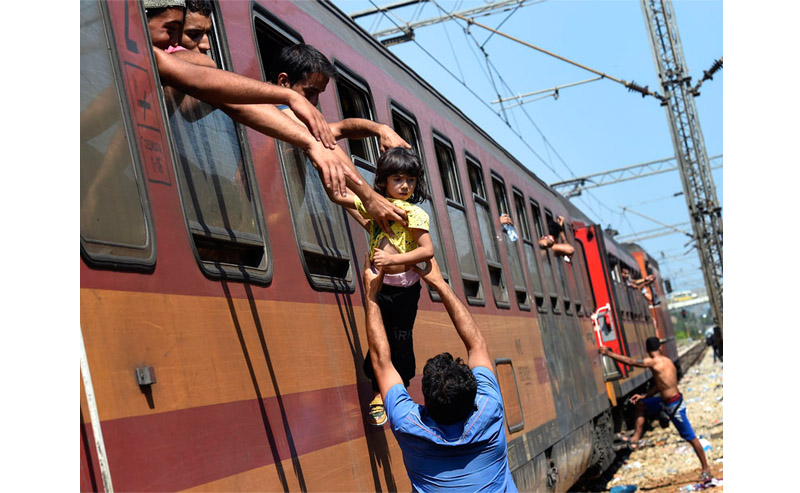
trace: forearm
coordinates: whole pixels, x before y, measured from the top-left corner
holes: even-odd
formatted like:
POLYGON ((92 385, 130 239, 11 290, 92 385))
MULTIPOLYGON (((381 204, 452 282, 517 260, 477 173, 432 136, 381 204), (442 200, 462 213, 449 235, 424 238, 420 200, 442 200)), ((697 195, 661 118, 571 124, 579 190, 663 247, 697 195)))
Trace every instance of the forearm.
POLYGON ((379 137, 382 129, 385 125, 370 120, 358 118, 351 118, 329 124, 336 140, 345 138, 352 139, 360 139, 370 137, 379 137))
POLYGON ((221 104, 220 108, 233 119, 261 133, 289 143, 298 147, 307 152, 317 142, 304 125, 287 116, 271 104, 221 104))
POLYGON ((432 286, 439 294, 442 301, 454 325, 459 336, 467 349, 468 353, 478 350, 486 350, 486 346, 485 341, 474 319, 462 302, 458 298, 447 283, 442 281, 432 286))
POLYGON ((209 59, 204 55, 197 54, 184 55, 180 57, 167 54, 162 50, 153 48, 159 73, 163 82, 193 96, 213 104, 229 103, 234 104, 260 103, 289 104, 293 90, 266 83, 230 72, 211 67, 204 59, 209 59), (187 57, 201 57, 196 59, 187 57))
POLYGON ((411 251, 403 254, 392 255, 391 260, 394 265, 415 265, 433 258, 434 253, 432 248, 419 247, 411 251))
POLYGON ((645 367, 642 360, 635 360, 629 357, 621 355, 614 353, 609 350, 609 351, 606 355, 610 357, 615 360, 627 365, 641 367, 645 367))

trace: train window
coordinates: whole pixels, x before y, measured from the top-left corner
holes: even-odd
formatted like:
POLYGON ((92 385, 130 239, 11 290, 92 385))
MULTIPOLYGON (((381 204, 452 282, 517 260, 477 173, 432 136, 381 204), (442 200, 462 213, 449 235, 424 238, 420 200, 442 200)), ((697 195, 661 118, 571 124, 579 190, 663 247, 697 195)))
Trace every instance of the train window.
POLYGON ((466 153, 467 170, 478 222, 494 298, 498 307, 509 308, 508 292, 505 283, 494 227, 496 219, 492 216, 485 187, 480 162, 466 153))
MULTIPOLYGON (((426 169, 428 187, 431 188, 431 176, 423 153, 418 125, 413 115, 394 103, 391 103, 392 124, 395 130, 417 153, 426 169)), ((449 271, 446 255, 442 247, 441 238, 435 206, 432 199, 418 204, 430 217, 429 233, 434 247, 436 259, 444 279, 449 282, 449 271)), ((428 290, 431 298, 438 301, 440 298, 437 292, 428 286, 428 290)))
POLYGON ((80 233, 81 253, 88 264, 95 266, 141 268, 151 269, 155 263, 155 240, 147 195, 130 114, 126 111, 128 100, 121 76, 121 70, 117 63, 116 51, 104 3, 83 1, 80 5, 80 62, 81 66, 80 89, 80 233))
MULTIPOLYGON (((548 249, 539 248, 537 243, 537 247, 540 253, 540 257, 544 273, 552 308, 555 313, 560 313, 559 299, 557 293, 555 285, 555 279, 548 249)), ((540 209, 538 205, 535 201, 531 200, 530 204, 536 237, 537 241, 545 234, 542 226, 540 209)))
MULTIPOLYGON (((263 214, 248 152, 244 130, 222 111, 206 103, 183 94, 176 90, 168 90, 165 94, 173 143, 177 160, 177 175, 183 209, 197 257, 204 272, 212 277, 268 283, 270 274, 266 232, 263 226, 263 214)), ((212 57, 222 69, 226 69, 216 15, 212 11, 212 28, 209 34, 212 57)))
MULTIPOLYGON (((519 308, 525 310, 530 310, 530 305, 518 245, 518 240, 512 243, 506 234, 501 236, 506 247, 506 251, 510 267, 516 297, 519 308)), ((501 178, 493 174, 492 179, 493 190, 497 207, 498 213, 511 215, 507 198, 505 191, 505 185, 501 178)))
POLYGON ((505 358, 495 360, 494 364, 498 382, 501 392, 505 414, 505 420, 510 434, 524 429, 524 417, 520 399, 519 392, 514 369, 511 359, 505 358))
MULTIPOLYGON (((555 255, 554 254, 556 271, 562 290, 562 295, 565 311, 568 315, 572 313, 571 299, 567 284, 563 262, 563 257, 555 255)), ((558 226, 554 219, 552 212, 546 209, 545 210, 545 217, 547 222, 548 232, 558 240, 557 230, 558 232, 558 226)))
POLYGON ((517 220, 515 222, 518 226, 518 231, 521 237, 525 254, 529 277, 532 284, 533 297, 538 311, 543 312, 547 311, 545 300, 544 290, 540 276, 539 261, 536 253, 539 249, 538 245, 533 238, 525 207, 524 199, 521 193, 515 190, 514 193, 514 200, 517 220))
MULTIPOLYGON (((279 157, 283 171, 298 250, 309 282, 314 288, 322 290, 341 290, 352 291, 355 287, 352 265, 352 255, 344 210, 330 201, 311 162, 300 149, 287 143, 276 140, 279 157)), ((262 8, 256 5, 256 37, 262 64, 262 70, 266 77, 276 78, 275 57, 283 47, 292 45, 302 41, 298 34, 283 24, 262 8)))
MULTIPOLYGON (((336 82, 336 88, 343 120, 350 118, 360 118, 375 121, 372 99, 367 83, 337 62, 334 62, 338 75, 336 82)), ((376 136, 363 139, 347 139, 351 155, 375 164, 379 155, 378 142, 376 136)))
POLYGON ((302 36, 296 31, 281 21, 260 5, 253 2, 256 49, 260 60, 262 71, 262 77, 269 81, 276 81, 279 73, 278 64, 278 57, 283 48, 304 42, 302 36))
POLYGON ((460 189, 456 167, 455 155, 451 143, 445 138, 434 133, 433 138, 435 152, 442 182, 443 192, 445 197, 458 259, 459 267, 466 297, 469 303, 475 305, 484 305, 484 298, 475 254, 465 208, 460 189))

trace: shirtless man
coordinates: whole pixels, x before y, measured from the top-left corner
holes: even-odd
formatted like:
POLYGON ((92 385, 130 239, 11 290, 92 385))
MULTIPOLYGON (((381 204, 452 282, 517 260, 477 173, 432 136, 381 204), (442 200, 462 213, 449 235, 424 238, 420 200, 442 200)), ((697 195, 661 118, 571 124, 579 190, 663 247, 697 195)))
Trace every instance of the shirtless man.
POLYGON ((701 463, 702 470, 701 477, 703 481, 711 479, 710 470, 701 443, 695 434, 687 417, 685 404, 677 385, 677 371, 672 361, 662 354, 660 347, 661 343, 657 337, 649 337, 646 341, 646 348, 649 356, 643 360, 635 360, 631 358, 613 353, 609 348, 602 346, 597 349, 600 353, 624 364, 651 369, 655 385, 645 394, 635 394, 630 398, 630 402, 637 405, 636 410, 635 432, 631 439, 631 447, 635 449, 642 434, 645 421, 647 415, 657 415, 663 410, 670 416, 670 420, 679 432, 681 437, 692 445, 701 463), (656 393, 660 393, 660 397, 654 397, 656 393))

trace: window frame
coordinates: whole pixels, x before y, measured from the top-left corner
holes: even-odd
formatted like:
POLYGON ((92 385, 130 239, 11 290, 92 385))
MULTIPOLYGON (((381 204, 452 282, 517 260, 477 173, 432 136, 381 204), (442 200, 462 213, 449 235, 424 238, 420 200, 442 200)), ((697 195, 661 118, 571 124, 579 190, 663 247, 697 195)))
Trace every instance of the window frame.
MULTIPOLYGON (((81 233, 80 244, 81 257, 87 265, 93 268, 150 272, 154 271, 157 257, 157 242, 152 210, 139 145, 140 139, 130 108, 130 103, 127 92, 128 86, 122 74, 121 59, 115 36, 114 28, 106 2, 97 1, 100 22, 102 23, 103 41, 108 51, 110 76, 114 84, 120 107, 120 123, 124 130, 131 159, 131 167, 136 180, 139 202, 142 212, 146 240, 143 247, 129 246, 104 240, 98 241, 85 240, 81 233), (138 257, 122 254, 98 253, 92 252, 87 248, 87 244, 102 245, 116 245, 125 252, 149 250, 149 255, 138 257)), ((146 43, 150 42, 149 32, 143 7, 139 7, 139 15, 146 43)), ((154 58, 151 52, 147 58, 156 77, 154 58)), ((161 86, 155 83, 156 95, 161 95, 161 86)), ((162 104, 162 122, 164 113, 162 104)), ((163 95, 159 99, 163 101, 163 95)))
POLYGON ((492 211, 485 179, 483 175, 483 167, 478 158, 465 150, 464 155, 471 195, 474 214, 478 223, 478 228, 483 249, 484 257, 495 304, 500 309, 510 309, 510 298, 503 269, 502 259, 495 229, 495 216, 492 211), (484 237, 484 231, 480 228, 479 205, 486 208, 488 216, 488 225, 489 231, 486 232, 487 238, 484 237), (473 190, 471 168, 476 170, 480 188, 484 196, 480 195, 473 190), (497 260, 490 260, 487 256, 487 246, 494 250, 497 260), (495 285, 493 277, 499 282, 495 285), (486 245, 486 241, 491 242, 486 245), (493 269, 497 271, 493 273, 493 269))
MULTIPOLYGON (((501 237, 506 249, 506 254, 509 271, 518 308, 524 311, 531 311, 531 306, 528 283, 524 265, 520 251, 521 240, 518 238, 517 242, 511 242, 502 230, 497 236, 501 237), (512 262, 512 257, 515 253, 519 270, 518 275, 521 276, 521 285, 518 285, 515 277, 514 266, 512 262), (520 301, 520 294, 523 294, 524 301, 520 301)), ((493 170, 490 170, 491 189, 494 196, 498 215, 505 213, 511 218, 515 225, 518 224, 511 210, 506 187, 505 181, 500 174, 493 170), (498 186, 502 195, 498 196, 496 185, 498 186)))
POLYGON ((513 186, 512 189, 516 218, 519 224, 524 224, 526 228, 522 228, 518 231, 523 242, 523 248, 526 268, 531 286, 531 292, 538 313, 548 313, 547 302, 547 286, 544 281, 542 269, 540 248, 538 244, 538 238, 534 237, 535 228, 531 227, 530 219, 528 216, 526 205, 530 203, 533 199, 527 199, 522 191, 513 186), (538 282, 539 290, 535 289, 537 284, 534 279, 529 262, 526 247, 530 247, 532 260, 535 264, 536 274, 538 282), (524 218, 519 218, 519 213, 521 209, 524 218))
POLYGON ((456 258, 467 302, 474 306, 485 306, 485 297, 480 269, 477 258, 472 230, 465 205, 459 177, 457 157, 452 141, 442 133, 432 127, 431 133, 434 151, 440 176, 439 182, 442 187, 442 195, 446 205, 450 229, 456 249, 456 258), (459 211, 462 215, 467 228, 467 238, 469 242, 471 256, 475 266, 476 275, 473 280, 471 274, 465 277, 457 247, 456 235, 453 229, 453 222, 451 214, 451 208, 459 211), (437 150, 437 144, 446 150, 452 165, 452 169, 443 170, 442 165, 439 161, 437 150), (452 198, 447 196, 448 191, 444 181, 446 175, 457 196, 452 198), (471 296, 467 291, 465 282, 476 283, 475 296, 471 296))
MULTIPOLYGON (((174 134, 164 111, 165 123, 180 204, 188 241, 194 257, 203 274, 214 280, 230 280, 265 285, 271 284, 273 275, 273 259, 260 192, 258 185, 249 141, 244 126, 232 119, 241 155, 243 169, 247 175, 247 181, 250 186, 255 224, 259 229, 263 253, 262 263, 258 267, 203 259, 200 254, 196 237, 196 229, 192 227, 185 204, 181 183, 183 172, 179 169, 182 165, 178 152, 174 134)), ((220 49, 215 60, 222 70, 226 70, 233 65, 222 19, 218 12, 218 5, 212 2, 212 25, 210 41, 213 49, 220 49)), ((219 237, 206 238, 202 241, 214 241, 224 249, 225 243, 235 243, 220 237, 224 234, 218 234, 219 237)), ((257 235, 245 234, 239 239, 255 245, 257 235)), ((166 101, 162 89, 161 94, 162 108, 166 108, 166 101)))
MULTIPOLYGON (((376 121, 376 112, 374 100, 369 84, 365 78, 361 76, 339 60, 334 57, 332 63, 337 73, 337 77, 333 84, 335 97, 338 104, 340 121, 349 118, 361 118, 373 121, 376 121), (362 94, 365 98, 367 115, 345 117, 340 86, 342 84, 351 86, 358 92, 362 94)), ((377 137, 368 137, 364 139, 346 139, 348 152, 352 159, 355 155, 353 154, 352 143, 353 140, 363 141, 369 154, 368 158, 362 158, 376 166, 380 153, 380 146, 377 137)))
MULTIPOLYGON (((443 243, 442 238, 439 216, 435 204, 433 188, 433 182, 430 171, 430 167, 427 163, 423 146, 422 135, 415 115, 390 97, 389 102, 389 111, 392 122, 392 128, 397 132, 397 128, 395 124, 395 117, 409 126, 415 137, 416 142, 419 147, 416 151, 426 171, 429 196, 428 202, 431 208, 430 221, 435 229, 440 242, 443 243)), ((449 265, 446 252, 443 244, 439 248, 440 256, 435 256, 444 280, 450 285, 449 265)), ((442 301, 438 292, 429 286, 427 286, 429 295, 433 301, 442 301)), ((413 144, 409 143, 414 148, 413 144)))

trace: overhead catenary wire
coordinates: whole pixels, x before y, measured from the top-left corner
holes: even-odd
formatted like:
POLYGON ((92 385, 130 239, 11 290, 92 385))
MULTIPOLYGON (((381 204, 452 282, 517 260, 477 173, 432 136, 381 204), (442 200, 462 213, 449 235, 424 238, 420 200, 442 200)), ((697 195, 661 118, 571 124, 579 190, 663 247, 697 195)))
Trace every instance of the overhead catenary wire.
POLYGON ((535 50, 596 74, 600 76, 621 84, 628 88, 631 91, 639 92, 643 96, 651 96, 661 101, 666 99, 657 92, 650 91, 648 86, 643 87, 633 81, 626 81, 602 72, 559 55, 514 37, 490 27, 477 22, 475 20, 456 13, 453 16, 465 21, 470 25, 475 25, 535 50))

